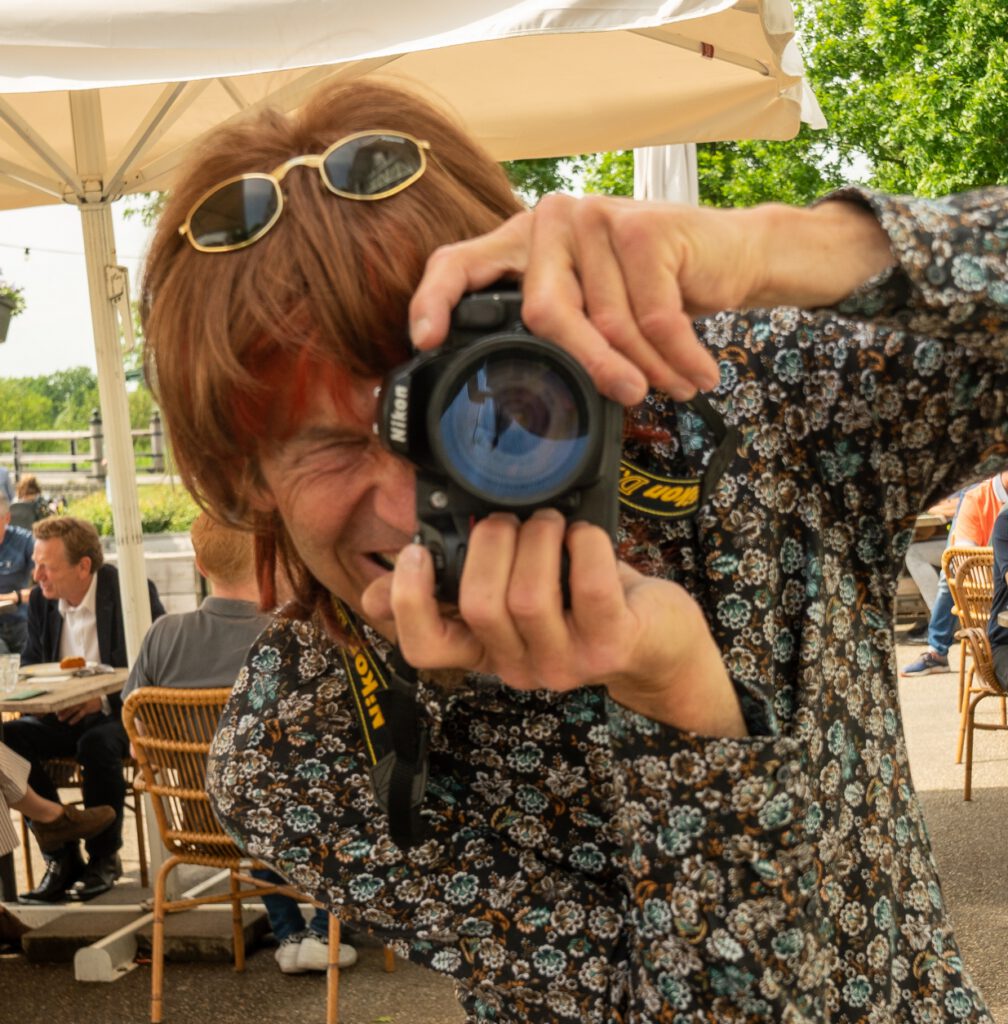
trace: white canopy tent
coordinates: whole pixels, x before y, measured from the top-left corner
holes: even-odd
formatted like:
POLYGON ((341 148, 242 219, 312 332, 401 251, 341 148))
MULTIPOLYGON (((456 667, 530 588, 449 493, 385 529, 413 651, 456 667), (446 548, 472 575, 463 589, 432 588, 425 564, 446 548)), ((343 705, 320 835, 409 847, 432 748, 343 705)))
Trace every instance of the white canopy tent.
POLYGON ((320 82, 368 75, 410 84, 451 107, 496 157, 502 159, 749 137, 788 138, 803 120, 822 126, 821 114, 803 79, 789 0, 641 0, 635 5, 615 0, 569 0, 547 6, 537 0, 443 0, 435 6, 376 0, 365 6, 334 0, 99 0, 84 4, 63 0, 0 0, 0 210, 65 201, 81 211, 128 647, 131 662, 150 623, 117 314, 129 309, 116 257, 109 204, 125 194, 169 187, 173 173, 193 141, 223 122, 266 104, 294 110, 320 82))

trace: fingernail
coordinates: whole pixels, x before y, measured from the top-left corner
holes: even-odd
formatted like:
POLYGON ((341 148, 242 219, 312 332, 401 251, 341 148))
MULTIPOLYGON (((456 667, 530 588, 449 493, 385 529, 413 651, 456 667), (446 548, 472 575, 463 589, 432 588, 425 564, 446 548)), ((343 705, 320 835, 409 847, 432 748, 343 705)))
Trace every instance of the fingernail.
POLYGON ((424 549, 422 545, 416 544, 410 544, 401 549, 396 561, 397 567, 403 567, 409 571, 417 571, 422 567, 424 558, 424 549))
POLYGON ((410 323, 410 334, 413 344, 419 348, 429 339, 431 328, 429 320, 424 316, 410 323))

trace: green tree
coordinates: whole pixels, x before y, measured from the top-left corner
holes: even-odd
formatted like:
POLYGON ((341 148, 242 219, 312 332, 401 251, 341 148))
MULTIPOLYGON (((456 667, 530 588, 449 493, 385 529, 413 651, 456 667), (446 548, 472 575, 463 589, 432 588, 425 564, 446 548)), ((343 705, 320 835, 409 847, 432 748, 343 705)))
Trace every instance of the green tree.
POLYGON ((885 189, 933 196, 1008 180, 1008 7, 1000 0, 801 0, 801 21, 810 80, 830 125, 828 136, 842 160, 866 162, 868 183, 885 189))
POLYGON ((53 408, 51 399, 32 387, 32 381, 38 378, 0 378, 0 431, 28 431, 52 429, 53 408))
POLYGON ((589 155, 583 162, 583 186, 586 192, 621 196, 633 196, 634 158, 632 151, 615 151, 589 155))

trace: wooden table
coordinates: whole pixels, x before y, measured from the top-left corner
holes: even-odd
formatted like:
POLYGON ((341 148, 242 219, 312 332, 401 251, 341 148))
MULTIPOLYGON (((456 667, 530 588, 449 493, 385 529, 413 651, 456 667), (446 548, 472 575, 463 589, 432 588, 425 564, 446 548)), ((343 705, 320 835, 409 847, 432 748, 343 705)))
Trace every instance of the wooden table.
POLYGON ((939 535, 944 531, 947 535, 947 528, 949 521, 946 517, 929 512, 923 512, 915 516, 913 540, 915 542, 932 538, 939 535))
POLYGON ((13 694, 0 694, 0 711, 40 715, 57 712, 81 704, 95 697, 119 692, 128 677, 128 669, 118 668, 106 673, 96 675, 76 676, 54 667, 52 674, 21 676, 18 687, 13 694), (20 700, 11 700, 10 697, 24 690, 43 690, 39 695, 20 700))

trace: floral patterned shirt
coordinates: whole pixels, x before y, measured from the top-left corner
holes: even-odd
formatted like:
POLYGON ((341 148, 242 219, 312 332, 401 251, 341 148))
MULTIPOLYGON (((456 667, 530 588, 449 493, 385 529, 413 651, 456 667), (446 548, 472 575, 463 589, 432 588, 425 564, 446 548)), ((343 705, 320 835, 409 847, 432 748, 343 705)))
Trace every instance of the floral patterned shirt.
MULTIPOLYGON (((742 701, 752 736, 738 741, 686 734, 628 711, 593 687, 567 694, 517 692, 482 677, 449 694, 420 686, 431 735, 425 842, 405 852, 394 845, 368 786, 368 764, 338 651, 315 624, 277 619, 251 652, 214 741, 208 783, 221 819, 250 853, 270 861, 299 887, 414 960, 453 977, 470 1021, 527 1022, 900 1022, 991 1021, 964 967, 948 919, 905 749, 897 693, 892 623, 896 582, 917 510, 1007 461, 1008 187, 931 202, 850 190, 839 194, 872 210, 889 236, 899 264, 830 311, 784 309, 718 315, 698 325, 721 365, 721 383, 710 401, 738 432, 736 450, 710 497, 692 518, 668 518, 625 506, 620 531, 620 555, 645 571, 680 581, 700 601, 742 701)), ((700 478, 715 445, 701 419, 654 393, 630 417, 624 456, 656 478, 700 478)))

